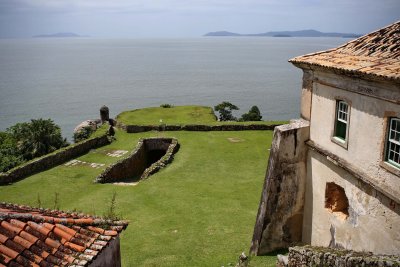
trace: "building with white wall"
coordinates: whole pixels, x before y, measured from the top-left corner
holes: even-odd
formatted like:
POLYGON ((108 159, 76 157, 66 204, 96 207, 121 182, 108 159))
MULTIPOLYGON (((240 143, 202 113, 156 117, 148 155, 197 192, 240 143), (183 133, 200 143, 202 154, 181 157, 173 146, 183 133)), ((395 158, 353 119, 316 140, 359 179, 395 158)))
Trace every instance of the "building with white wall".
POLYGON ((256 254, 261 254, 274 249, 300 243, 322 246, 337 247, 359 251, 370 251, 375 253, 400 254, 400 21, 349 42, 337 48, 293 58, 290 62, 304 71, 301 101, 301 119, 291 126, 279 127, 275 130, 274 137, 267 174, 253 238, 251 251, 256 254), (293 148, 293 155, 281 152, 289 147, 293 148))

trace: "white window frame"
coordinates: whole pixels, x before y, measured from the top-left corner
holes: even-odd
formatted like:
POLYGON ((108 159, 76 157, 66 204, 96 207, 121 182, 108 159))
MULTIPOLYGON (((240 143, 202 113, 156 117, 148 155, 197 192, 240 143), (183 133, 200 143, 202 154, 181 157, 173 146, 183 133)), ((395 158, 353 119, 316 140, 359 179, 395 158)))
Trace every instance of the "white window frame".
POLYGON ((341 98, 335 98, 335 103, 334 101, 335 107, 333 115, 333 125, 331 133, 331 141, 347 150, 348 148, 348 141, 350 122, 351 104, 352 103, 348 101, 341 98), (346 127, 346 132, 345 130, 344 136, 342 136, 343 132, 342 131, 340 135, 339 133, 339 124, 342 124, 341 128, 342 127, 346 127))
POLYGON ((388 124, 387 139, 385 152, 386 158, 385 156, 385 161, 397 168, 400 169, 400 118, 395 117, 391 117, 388 124), (396 157, 397 155, 397 159, 396 161, 396 157))
POLYGON ((340 100, 339 102, 338 100, 337 116, 337 120, 346 124, 346 127, 348 127, 348 113, 349 107, 348 103, 342 100, 340 100))

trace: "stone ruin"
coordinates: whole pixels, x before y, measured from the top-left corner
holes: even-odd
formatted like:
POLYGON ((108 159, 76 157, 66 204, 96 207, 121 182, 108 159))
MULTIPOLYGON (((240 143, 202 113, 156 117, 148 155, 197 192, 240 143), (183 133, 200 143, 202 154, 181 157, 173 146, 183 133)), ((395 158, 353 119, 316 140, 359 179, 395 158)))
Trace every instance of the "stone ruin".
POLYGON ((99 127, 100 125, 108 122, 110 126, 108 130, 108 134, 111 136, 115 136, 115 131, 113 127, 115 125, 115 121, 114 119, 110 119, 109 114, 109 109, 107 106, 103 105, 100 109, 100 119, 92 119, 86 120, 77 125, 74 129, 73 133, 74 135, 83 131, 88 127, 91 128, 92 131, 96 131, 99 127))
POLYGON ((101 120, 103 123, 107 121, 108 122, 110 118, 109 117, 109 108, 107 106, 103 105, 100 109, 100 116, 101 120))
POLYGON ((136 182, 148 178, 150 175, 155 173, 172 161, 174 154, 179 150, 179 144, 176 138, 148 138, 144 139, 140 139, 136 148, 131 152, 129 156, 111 165, 102 173, 96 178, 95 182, 102 183, 127 182, 136 182))

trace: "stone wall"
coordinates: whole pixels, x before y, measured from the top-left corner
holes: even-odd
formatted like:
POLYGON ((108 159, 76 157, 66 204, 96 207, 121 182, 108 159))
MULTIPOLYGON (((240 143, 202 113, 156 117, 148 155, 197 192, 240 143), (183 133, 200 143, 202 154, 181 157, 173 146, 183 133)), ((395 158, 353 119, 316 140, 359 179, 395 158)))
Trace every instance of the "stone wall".
POLYGON ((267 170, 251 245, 250 253, 258 255, 261 255, 280 248, 284 248, 296 243, 301 242, 305 186, 306 172, 306 159, 307 149, 305 142, 309 137, 309 122, 301 119, 293 121, 289 124, 276 127, 271 147, 267 170))
POLYGON ((131 152, 129 156, 107 167, 95 180, 95 182, 104 183, 117 182, 127 178, 131 178, 136 176, 140 176, 139 180, 145 179, 150 175, 155 173, 172 161, 174 155, 177 151, 179 147, 178 141, 173 138, 149 138, 145 139, 140 139, 136 148, 131 152), (152 150, 165 150, 166 152, 162 158, 147 168, 146 169, 147 153, 152 150))
POLYGON ((288 262, 287 266, 291 267, 308 266, 323 267, 327 266, 346 267, 361 266, 365 267, 388 266, 400 266, 400 256, 380 255, 373 255, 372 253, 364 252, 356 252, 347 250, 318 247, 305 246, 303 247, 289 247, 288 262))
POLYGON ((39 158, 34 159, 30 161, 8 171, 4 173, 0 173, 0 185, 9 184, 17 181, 34 174, 51 168, 72 159, 84 154, 90 151, 91 149, 103 146, 110 143, 107 135, 102 136, 86 140, 69 146, 56 151, 52 153, 39 158))
POLYGON ((152 131, 232 131, 255 130, 273 130, 275 127, 281 124, 266 125, 262 124, 257 124, 241 125, 237 124, 233 125, 234 124, 220 125, 161 125, 125 125, 122 123, 118 122, 117 125, 119 128, 124 129, 128 133, 134 133, 152 131))

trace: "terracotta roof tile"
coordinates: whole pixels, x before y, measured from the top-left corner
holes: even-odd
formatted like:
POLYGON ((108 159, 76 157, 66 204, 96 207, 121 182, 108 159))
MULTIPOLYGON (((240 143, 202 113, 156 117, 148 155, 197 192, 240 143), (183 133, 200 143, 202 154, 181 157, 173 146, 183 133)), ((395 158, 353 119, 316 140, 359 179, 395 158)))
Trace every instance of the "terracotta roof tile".
POLYGON ((8 237, 1 234, 0 235, 0 243, 5 243, 7 241, 8 237))
POLYGON ((337 48, 301 56, 292 59, 289 61, 298 66, 302 67, 302 65, 315 66, 338 71, 350 74, 365 75, 376 78, 389 80, 400 81, 400 20, 388 26, 349 42, 337 48))
POLYGON ((33 243, 33 244, 37 242, 38 238, 24 231, 23 230, 20 234, 21 237, 30 242, 33 243))
POLYGON ((0 267, 5 266, 7 266, 2 264, 9 264, 7 263, 11 261, 11 258, 8 257, 0 253, 0 267))
POLYGON ((106 230, 105 232, 104 230, 104 235, 109 236, 117 236, 118 234, 118 232, 113 230, 106 230))
POLYGON ((16 234, 18 234, 23 230, 13 225, 6 221, 2 221, 0 225, 5 229, 16 234))
POLYGON ((28 220, 28 224, 33 230, 38 232, 44 236, 47 236, 51 231, 52 230, 48 229, 43 225, 36 224, 35 222, 29 221, 28 220))
POLYGON ((34 243, 30 242, 19 236, 15 236, 13 240, 14 242, 27 249, 31 249, 30 248, 33 244, 34 243))
POLYGON ((6 203, 0 203, 0 267, 8 266, 87 266, 93 261, 101 250, 120 232, 127 227, 127 222, 123 221, 114 221, 106 220, 83 214, 64 212, 53 210, 32 208, 30 207, 6 203))
POLYGON ((20 264, 24 266, 40 267, 39 266, 39 265, 20 255, 15 259, 19 264, 20 264))
POLYGON ((14 250, 9 248, 2 244, 0 244, 0 252, 1 254, 6 256, 12 259, 16 258, 19 254, 18 252, 14 251, 14 250))
POLYGON ((43 260, 44 259, 39 256, 35 254, 29 250, 24 250, 22 253, 23 256, 38 264, 40 264, 43 260))
POLYGON ((24 250, 24 247, 22 246, 10 239, 9 239, 3 244, 6 246, 11 249, 20 253, 21 252, 24 250))
POLYGON ((97 233, 102 235, 103 234, 105 233, 105 230, 101 228, 90 226, 88 226, 87 229, 89 229, 89 230, 97 233))
POLYGON ((12 261, 11 261, 8 266, 11 267, 24 267, 24 266, 16 262, 12 261))

